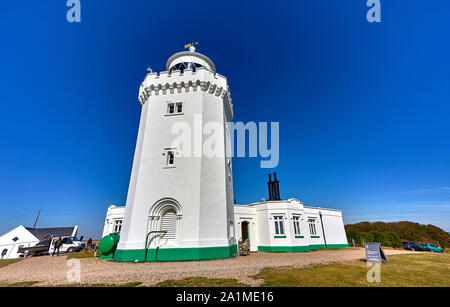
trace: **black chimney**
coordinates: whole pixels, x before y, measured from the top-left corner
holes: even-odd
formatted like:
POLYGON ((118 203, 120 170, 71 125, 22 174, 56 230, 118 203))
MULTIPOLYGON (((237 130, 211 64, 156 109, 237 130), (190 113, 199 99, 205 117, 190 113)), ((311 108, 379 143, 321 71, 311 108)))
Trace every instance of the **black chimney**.
POLYGON ((268 186, 269 196, 269 200, 273 200, 274 199, 273 194, 273 184, 271 176, 271 174, 269 174, 269 181, 267 182, 268 186))
POLYGON ((281 200, 280 196, 279 185, 279 181, 277 180, 277 176, 275 171, 274 173, 274 179, 273 183, 274 195, 274 200, 281 200))

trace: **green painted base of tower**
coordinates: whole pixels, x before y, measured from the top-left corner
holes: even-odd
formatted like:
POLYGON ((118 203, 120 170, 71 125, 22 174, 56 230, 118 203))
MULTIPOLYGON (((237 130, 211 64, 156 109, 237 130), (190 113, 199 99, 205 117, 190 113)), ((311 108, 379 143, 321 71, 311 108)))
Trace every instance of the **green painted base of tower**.
POLYGON ((311 250, 326 249, 324 248, 331 249, 340 248, 344 248, 348 247, 348 244, 328 244, 326 248, 325 245, 321 244, 317 245, 297 246, 258 246, 258 251, 267 252, 306 252, 311 250))
POLYGON ((178 261, 201 260, 212 259, 229 258, 237 254, 237 245, 235 244, 230 246, 216 247, 186 248, 165 248, 149 249, 146 251, 145 249, 127 250, 116 250, 114 257, 114 260, 122 262, 149 261, 178 261))

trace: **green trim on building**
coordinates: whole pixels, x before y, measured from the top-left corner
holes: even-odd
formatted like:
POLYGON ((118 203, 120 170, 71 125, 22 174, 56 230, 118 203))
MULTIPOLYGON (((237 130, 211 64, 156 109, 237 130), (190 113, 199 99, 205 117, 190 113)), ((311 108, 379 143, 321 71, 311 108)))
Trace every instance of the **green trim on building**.
POLYGON ((328 249, 339 248, 346 248, 350 246, 347 244, 328 244, 327 247, 328 249))
POLYGON ((310 245, 310 249, 312 250, 325 249, 325 245, 323 244, 312 244, 314 245, 310 245))
POLYGON ((315 236, 311 236, 311 238, 320 238, 320 236, 316 235, 315 236))
POLYGON ((166 248, 148 249, 147 253, 147 257, 145 257, 146 253, 146 249, 128 250, 116 250, 114 257, 114 260, 123 262, 146 261, 177 261, 198 260, 211 259, 228 258, 237 254, 237 245, 235 244, 230 246, 212 247, 188 248, 166 248))
POLYGON ((258 251, 267 252, 303 252, 308 251, 310 250, 309 246, 305 245, 307 246, 258 246, 258 251))
POLYGON ((274 238, 286 238, 286 236, 274 236, 274 238))
MULTIPOLYGON (((258 251, 267 252, 304 252, 312 250, 322 249, 326 249, 324 244, 319 244, 317 245, 295 246, 258 246, 258 251)), ((331 244, 327 245, 328 250, 329 249, 338 248, 344 248, 348 247, 348 244, 331 244)))
POLYGON ((304 236, 302 235, 296 235, 295 238, 304 238, 304 236))

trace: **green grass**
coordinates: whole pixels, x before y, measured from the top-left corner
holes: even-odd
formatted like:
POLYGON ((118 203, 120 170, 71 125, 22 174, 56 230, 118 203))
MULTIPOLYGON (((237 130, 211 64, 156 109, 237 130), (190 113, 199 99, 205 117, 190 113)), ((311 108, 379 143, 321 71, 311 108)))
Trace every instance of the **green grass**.
POLYGON ((0 283, 0 287, 30 287, 38 283, 37 281, 27 281, 25 282, 6 283, 0 283))
POLYGON ((235 279, 213 279, 201 277, 190 277, 185 279, 177 280, 167 280, 156 284, 155 287, 245 287, 249 285, 244 284, 240 283, 235 279))
POLYGON ((16 259, 8 259, 0 260, 0 268, 3 267, 4 267, 10 264, 18 262, 24 259, 22 258, 18 258, 16 259))
MULTIPOLYGON (((87 252, 81 251, 82 252, 77 252, 71 253, 67 255, 67 259, 74 259, 91 258, 96 258, 95 253, 96 252, 91 251, 87 252)), ((99 255, 99 253, 97 253, 97 258, 99 255)))
POLYGON ((364 287, 368 286, 391 287, 412 287, 439 286, 450 287, 450 254, 424 253, 419 254, 395 255, 389 257, 389 263, 383 263, 381 266, 381 283, 369 283, 366 279, 366 275, 369 269, 365 261, 359 261, 347 264, 341 264, 319 265, 306 268, 288 268, 264 269, 258 274, 251 277, 264 280, 262 286, 287 287, 299 287, 303 286, 324 287, 344 286, 349 287, 364 287))

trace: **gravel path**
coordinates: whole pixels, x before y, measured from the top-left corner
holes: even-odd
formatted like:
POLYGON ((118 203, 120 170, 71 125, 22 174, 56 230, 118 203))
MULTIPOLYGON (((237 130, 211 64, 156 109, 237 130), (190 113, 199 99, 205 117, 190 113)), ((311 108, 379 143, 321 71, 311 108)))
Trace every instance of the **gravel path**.
MULTIPOLYGON (((217 260, 174 262, 121 263, 108 260, 101 260, 92 258, 80 259, 81 269, 81 283, 86 284, 102 283, 111 284, 121 284, 129 282, 141 282, 145 285, 152 285, 161 281, 173 279, 180 279, 192 276, 214 278, 235 278, 240 282, 255 286, 259 285, 263 281, 253 279, 249 277, 258 273, 261 269, 269 267, 281 267, 285 266, 302 267, 313 264, 318 264, 350 262, 359 259, 365 259, 364 249, 349 248, 336 250, 323 250, 299 253, 253 253, 248 256, 217 260)), ((67 271, 71 269, 65 256, 56 257, 46 256, 31 258, 0 268, 0 282, 40 281, 39 285, 56 285, 69 284, 66 277, 67 271)), ((387 255, 410 253, 406 251, 396 250, 384 250, 387 255)))

